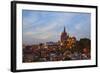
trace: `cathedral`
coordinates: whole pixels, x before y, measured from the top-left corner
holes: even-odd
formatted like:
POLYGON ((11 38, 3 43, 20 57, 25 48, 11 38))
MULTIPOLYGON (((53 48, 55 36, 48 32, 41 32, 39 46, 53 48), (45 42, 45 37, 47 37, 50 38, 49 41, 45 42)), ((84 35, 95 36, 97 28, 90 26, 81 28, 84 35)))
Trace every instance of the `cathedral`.
POLYGON ((74 37, 70 37, 66 31, 66 30, 65 26, 64 29, 62 33, 61 34, 61 40, 60 38, 61 46, 64 48, 72 48, 73 46, 76 42, 76 38, 74 37))
POLYGON ((67 44, 68 35, 66 31, 66 30, 65 26, 64 29, 62 33, 61 34, 61 40, 60 38, 61 46, 64 48, 66 48, 67 44))
POLYGON ((64 28, 64 29, 62 33, 61 34, 61 42, 63 42, 67 40, 67 33, 65 27, 64 28))

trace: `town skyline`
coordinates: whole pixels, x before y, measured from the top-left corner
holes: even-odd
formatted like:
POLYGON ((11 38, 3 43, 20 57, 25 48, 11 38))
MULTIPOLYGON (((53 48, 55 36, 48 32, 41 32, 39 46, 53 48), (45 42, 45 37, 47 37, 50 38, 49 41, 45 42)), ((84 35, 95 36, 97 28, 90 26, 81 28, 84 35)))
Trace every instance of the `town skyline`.
POLYGON ((90 29, 91 25, 90 24, 91 20, 90 17, 91 19, 91 14, 87 13, 82 13, 66 12, 56 12, 40 11, 24 10, 23 11, 22 15, 23 29, 23 43, 26 44, 31 44, 29 45, 43 43, 51 41, 56 42, 59 40, 60 40, 61 31, 62 33, 64 26, 66 30, 66 31, 69 36, 75 36, 77 40, 81 39, 82 38, 89 38, 90 40, 90 31, 91 27, 90 29))

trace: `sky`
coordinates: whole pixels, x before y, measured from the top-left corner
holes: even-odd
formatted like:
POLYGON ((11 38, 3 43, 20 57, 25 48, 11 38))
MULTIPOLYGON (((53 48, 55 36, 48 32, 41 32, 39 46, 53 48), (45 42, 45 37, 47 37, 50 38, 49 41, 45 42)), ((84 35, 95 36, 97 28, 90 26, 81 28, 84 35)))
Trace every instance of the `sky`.
POLYGON ((64 12, 56 11, 58 12, 52 11, 44 11, 28 10, 23 10, 22 13, 22 22, 23 28, 22 26, 23 36, 23 44, 27 44, 29 45, 43 43, 51 41, 56 42, 59 40, 60 40, 61 32, 63 32, 65 26, 66 30, 66 31, 69 36, 73 36, 76 37, 77 41, 78 40, 82 38, 89 38, 89 40, 91 36, 90 33, 91 35, 90 29, 91 31, 91 14, 89 13, 84 13, 68 12, 64 12))

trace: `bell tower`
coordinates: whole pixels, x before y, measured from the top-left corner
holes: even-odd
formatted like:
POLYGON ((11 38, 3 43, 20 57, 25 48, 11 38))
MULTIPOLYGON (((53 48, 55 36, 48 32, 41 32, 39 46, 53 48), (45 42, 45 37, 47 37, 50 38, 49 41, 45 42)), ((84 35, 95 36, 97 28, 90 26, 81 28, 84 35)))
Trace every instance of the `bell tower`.
POLYGON ((61 42, 63 42, 67 40, 67 34, 65 26, 64 25, 64 29, 62 33, 61 34, 61 42))

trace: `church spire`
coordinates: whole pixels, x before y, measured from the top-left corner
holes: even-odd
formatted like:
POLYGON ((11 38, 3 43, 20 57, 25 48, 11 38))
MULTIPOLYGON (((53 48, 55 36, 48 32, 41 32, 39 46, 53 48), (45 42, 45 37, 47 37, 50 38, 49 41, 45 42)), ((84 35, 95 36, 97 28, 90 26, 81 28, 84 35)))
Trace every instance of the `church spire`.
POLYGON ((65 42, 67 39, 67 34, 65 26, 64 25, 63 32, 61 34, 61 42, 65 42))
POLYGON ((64 27, 64 32, 66 32, 65 25, 64 27))

